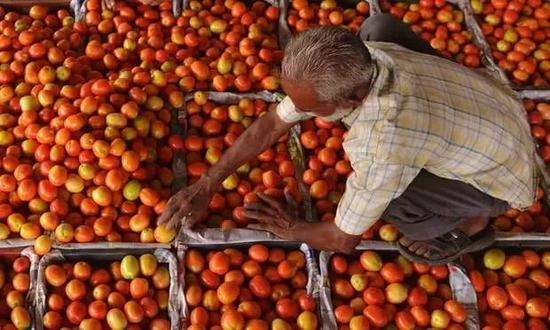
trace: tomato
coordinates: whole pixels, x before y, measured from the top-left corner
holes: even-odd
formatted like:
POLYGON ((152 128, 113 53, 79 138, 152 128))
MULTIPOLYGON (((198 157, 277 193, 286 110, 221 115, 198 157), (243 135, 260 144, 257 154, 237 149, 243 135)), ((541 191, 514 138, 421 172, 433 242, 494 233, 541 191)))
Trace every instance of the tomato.
POLYGON ((344 324, 348 324, 353 316, 354 314, 353 309, 348 305, 341 305, 335 308, 335 317, 338 323, 344 324))
POLYGON ((219 275, 223 275, 224 274, 229 270, 230 264, 230 260, 229 256, 222 252, 217 252, 217 253, 213 255, 210 259, 208 264, 211 271, 219 275))
POLYGON ((496 286, 491 286, 487 291, 486 296, 488 304, 490 308, 496 310, 500 310, 506 306, 508 302, 508 296, 505 290, 500 287, 496 286))
POLYGON ((369 322, 375 326, 379 327, 383 327, 387 324, 389 320, 388 317, 385 312, 384 309, 379 306, 375 305, 368 305, 363 312, 364 316, 368 318, 369 322))
POLYGON ((251 279, 249 283, 249 287, 252 293, 256 296, 260 298, 266 298, 270 296, 271 294, 271 286, 265 277, 264 277, 260 275, 256 275, 251 279))
POLYGON ((507 284, 505 288, 510 300, 510 302, 516 305, 521 306, 525 305, 527 301, 527 295, 525 291, 519 286, 515 284, 507 284))
POLYGON ((370 305, 382 305, 385 301, 385 296, 384 291, 379 288, 373 287, 368 287, 363 293, 363 298, 366 303, 370 305))
POLYGON ((336 255, 331 258, 331 268, 335 273, 340 274, 344 274, 347 272, 348 264, 345 258, 341 256, 336 255))
POLYGON ((484 292, 486 284, 485 285, 485 280, 483 276, 479 271, 475 270, 469 273, 469 277, 476 292, 484 292))
POLYGON ((390 262, 391 263, 385 263, 380 271, 381 276, 383 277, 385 281, 391 283, 395 283, 402 282, 404 278, 404 273, 402 268, 398 265, 390 262))
POLYGON ((288 320, 292 320, 298 317, 300 311, 299 306, 294 300, 288 298, 284 298, 279 300, 278 300, 276 304, 276 310, 278 315, 282 318, 288 320))
POLYGON ((407 300, 409 305, 412 306, 419 306, 426 305, 428 301, 428 296, 424 288, 418 287, 413 287, 409 292, 408 300, 407 300))
POLYGON ((548 302, 543 299, 538 297, 533 297, 535 298, 530 298, 527 302, 525 306, 526 313, 531 317, 546 317, 548 314, 549 310, 549 306, 548 302))
POLYGON ((410 310, 411 315, 413 316, 415 320, 417 325, 424 327, 428 326, 430 323, 430 316, 427 310, 424 308, 420 306, 413 306, 410 310))
POLYGON ((501 314, 504 319, 507 320, 523 320, 525 316, 525 312, 524 311, 521 307, 514 305, 509 305, 511 306, 507 306, 501 310, 501 314))
POLYGON ((343 279, 339 279, 334 282, 333 286, 333 290, 337 296, 348 299, 352 297, 354 293, 354 290, 349 281, 343 279))
POLYGON ((452 321, 460 323, 462 323, 466 320, 467 316, 466 310, 465 309, 461 304, 457 302, 452 300, 449 300, 445 302, 444 306, 444 310, 450 314, 452 321))

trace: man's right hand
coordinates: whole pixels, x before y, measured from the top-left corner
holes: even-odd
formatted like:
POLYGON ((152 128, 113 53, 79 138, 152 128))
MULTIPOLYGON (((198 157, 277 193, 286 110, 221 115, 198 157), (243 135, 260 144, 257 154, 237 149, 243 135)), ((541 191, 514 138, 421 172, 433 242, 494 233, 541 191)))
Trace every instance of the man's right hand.
POLYGON ((158 219, 158 224, 164 224, 169 228, 176 228, 181 220, 183 226, 187 228, 191 228, 204 217, 207 211, 211 195, 215 188, 207 177, 204 176, 193 184, 187 187, 183 188, 169 199, 165 210, 158 219))

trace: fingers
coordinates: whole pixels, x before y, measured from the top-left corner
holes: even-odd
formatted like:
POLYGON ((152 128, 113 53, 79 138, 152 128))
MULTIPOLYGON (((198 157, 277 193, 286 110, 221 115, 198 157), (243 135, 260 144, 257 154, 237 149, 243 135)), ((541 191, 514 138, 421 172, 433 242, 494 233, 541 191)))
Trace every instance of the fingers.
POLYGON ((187 228, 192 228, 197 221, 197 217, 193 213, 189 213, 184 210, 180 209, 172 214, 166 224, 167 229, 176 229, 179 224, 181 223, 182 227, 187 228))
POLYGON ((284 210, 279 202, 265 194, 261 193, 258 193, 257 196, 263 201, 273 208, 277 210, 280 214, 285 214, 284 210))
POLYGON ((158 225, 159 224, 163 224, 169 222, 169 221, 174 213, 176 211, 172 205, 170 205, 170 201, 169 201, 165 210, 164 211, 157 220, 158 225))
POLYGON ((200 219, 199 215, 196 215, 192 213, 188 213, 190 214, 186 214, 178 215, 177 219, 180 219, 177 221, 181 222, 183 228, 188 228, 188 229, 193 227, 200 219))
POLYGON ((245 209, 253 211, 259 211, 265 213, 274 217, 279 217, 280 215, 277 211, 262 203, 251 203, 246 205, 245 204, 245 209))
POLYGON ((161 215, 158 219, 156 223, 162 224, 171 221, 171 218, 178 213, 189 213, 188 209, 188 205, 190 204, 188 197, 187 191, 184 189, 182 189, 169 199, 167 203, 165 211, 161 215))
POLYGON ((169 230, 174 229, 176 228, 178 223, 181 218, 179 215, 180 215, 180 211, 176 211, 172 215, 171 214, 169 219, 165 225, 169 230))
POLYGON ((274 217, 268 214, 258 211, 250 210, 246 209, 244 213, 245 217, 256 220, 262 223, 267 224, 271 223, 276 222, 276 217, 274 217))
POLYGON ((165 227, 169 230, 170 230, 175 227, 174 222, 173 224, 173 219, 171 216, 164 224, 165 227))
POLYGON ((178 212, 178 210, 171 210, 171 212, 169 212, 165 211, 157 221, 158 224, 162 224, 169 229, 171 229, 175 227, 174 221, 175 217, 175 216, 178 212))
POLYGON ((181 205, 177 200, 177 195, 174 195, 173 197, 168 200, 165 210, 157 220, 157 223, 161 224, 166 222, 170 220, 174 214, 174 213, 178 212, 181 206, 181 205))
POLYGON ((284 193, 285 199, 288 205, 290 205, 292 207, 297 207, 297 205, 296 201, 292 195, 289 191, 285 191, 284 193))
POLYGON ((281 228, 283 228, 288 229, 290 226, 290 222, 278 215, 273 216, 260 211, 257 211, 246 209, 244 213, 245 217, 256 220, 265 224, 273 224, 281 228))
POLYGON ((192 228, 199 220, 200 222, 202 215, 203 217, 203 212, 199 210, 188 211, 187 208, 181 208, 171 216, 171 222, 174 228, 181 223, 182 227, 187 228, 192 228))
POLYGON ((290 192, 286 191, 288 192, 285 192, 285 198, 287 203, 287 207, 289 211, 291 217, 295 218, 298 217, 298 206, 296 201, 290 192))
POLYGON ((179 223, 184 217, 190 215, 185 208, 174 206, 171 207, 166 209, 157 220, 157 224, 163 224, 169 229, 175 229, 179 223))
POLYGON ((201 189, 203 188, 201 187, 190 186, 179 191, 168 200, 165 211, 160 216, 157 221, 158 224, 163 224, 170 229, 175 229, 181 222, 184 228, 190 228, 194 226, 197 221, 201 220, 201 217, 208 207, 208 196, 203 196, 201 189))

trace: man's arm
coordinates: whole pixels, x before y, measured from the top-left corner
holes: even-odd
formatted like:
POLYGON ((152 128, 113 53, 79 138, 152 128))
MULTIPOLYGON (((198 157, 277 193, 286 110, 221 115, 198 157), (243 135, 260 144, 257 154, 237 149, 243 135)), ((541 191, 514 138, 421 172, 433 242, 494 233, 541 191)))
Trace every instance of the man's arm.
POLYGON ((282 134, 286 132, 292 127, 294 123, 284 121, 280 119, 277 111, 271 110, 259 118, 247 129, 242 133, 232 146, 225 151, 219 161, 211 167, 209 169, 206 175, 211 179, 213 185, 216 187, 229 175, 242 165, 251 160, 264 150, 272 145, 279 139, 282 134))
POLYGON ((324 222, 316 223, 301 222, 296 225, 290 236, 289 240, 303 242, 307 244, 314 249, 328 251, 350 254, 354 252, 355 248, 360 242, 362 235, 349 235, 339 229, 333 221, 328 221, 324 222))

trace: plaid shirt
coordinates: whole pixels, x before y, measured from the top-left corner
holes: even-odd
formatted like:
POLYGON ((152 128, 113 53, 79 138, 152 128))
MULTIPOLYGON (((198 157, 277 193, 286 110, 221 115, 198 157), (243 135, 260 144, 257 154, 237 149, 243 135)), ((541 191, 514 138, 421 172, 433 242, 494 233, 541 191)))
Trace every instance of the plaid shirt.
MULTIPOLYGON (((390 202, 402 194, 422 168, 440 177, 463 181, 492 196, 509 202, 513 207, 526 208, 535 200, 536 180, 535 148, 521 103, 515 98, 513 91, 489 75, 474 71, 447 60, 414 52, 391 43, 367 42, 375 67, 375 73, 370 91, 360 107, 355 109, 343 118, 343 122, 351 128, 343 145, 355 172, 348 177, 345 192, 338 206, 335 222, 342 231, 354 235, 360 235, 378 220, 390 202)), ((283 121, 293 122, 309 118, 309 114, 297 111, 288 97, 278 106, 277 111, 283 121)))

